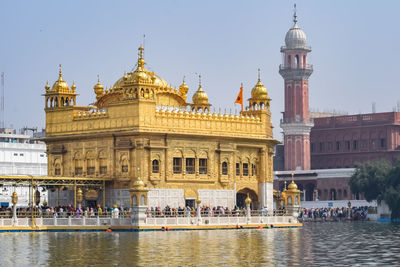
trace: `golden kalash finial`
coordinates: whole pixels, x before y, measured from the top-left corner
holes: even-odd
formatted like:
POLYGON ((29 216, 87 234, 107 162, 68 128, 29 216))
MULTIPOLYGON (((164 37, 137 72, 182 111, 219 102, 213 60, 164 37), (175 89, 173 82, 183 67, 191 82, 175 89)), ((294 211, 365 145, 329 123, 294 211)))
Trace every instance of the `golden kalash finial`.
POLYGON ((71 87, 72 91, 75 91, 76 89, 76 85, 74 80, 73 83, 71 87))
POLYGON ((249 193, 247 193, 247 198, 245 200, 246 205, 250 205, 252 201, 250 197, 249 198, 249 193))
POLYGON ((50 87, 48 83, 48 81, 46 81, 46 86, 45 84, 46 93, 50 88, 50 87))
POLYGON ((62 66, 63 65, 59 64, 59 81, 62 81, 63 80, 62 75, 62 66))
POLYGON ((138 67, 143 67, 145 63, 143 56, 144 47, 141 44, 140 47, 138 49, 139 53, 138 51, 138 67))
POLYGON ((103 95, 104 91, 102 90, 104 90, 104 86, 100 83, 100 79, 98 74, 97 77, 98 77, 98 81, 96 85, 94 87, 94 91, 97 97, 99 97, 99 96, 103 95))

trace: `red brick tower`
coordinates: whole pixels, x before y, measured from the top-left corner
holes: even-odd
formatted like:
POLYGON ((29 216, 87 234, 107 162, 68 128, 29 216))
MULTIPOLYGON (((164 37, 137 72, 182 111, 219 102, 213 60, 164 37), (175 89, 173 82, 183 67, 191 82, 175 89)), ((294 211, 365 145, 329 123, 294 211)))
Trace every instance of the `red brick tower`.
POLYGON ((307 54, 311 51, 311 47, 306 46, 306 35, 297 25, 296 11, 294 12, 293 27, 287 33, 285 39, 285 46, 281 47, 281 53, 283 53, 283 64, 280 65, 279 72, 284 79, 285 93, 285 110, 280 124, 284 134, 284 150, 285 170, 310 170, 310 130, 314 126, 309 116, 308 78, 312 74, 313 70, 312 65, 307 64, 307 54))

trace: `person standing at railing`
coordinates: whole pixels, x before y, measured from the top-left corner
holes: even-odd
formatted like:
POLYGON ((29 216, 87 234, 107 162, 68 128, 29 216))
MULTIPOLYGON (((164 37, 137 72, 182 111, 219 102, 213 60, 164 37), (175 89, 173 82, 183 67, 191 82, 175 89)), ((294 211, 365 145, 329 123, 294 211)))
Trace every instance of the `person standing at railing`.
POLYGON ((112 211, 112 218, 119 218, 119 210, 117 206, 118 205, 114 205, 114 209, 112 211))
POLYGON ((102 216, 103 214, 103 212, 100 205, 98 205, 97 212, 98 216, 102 216))

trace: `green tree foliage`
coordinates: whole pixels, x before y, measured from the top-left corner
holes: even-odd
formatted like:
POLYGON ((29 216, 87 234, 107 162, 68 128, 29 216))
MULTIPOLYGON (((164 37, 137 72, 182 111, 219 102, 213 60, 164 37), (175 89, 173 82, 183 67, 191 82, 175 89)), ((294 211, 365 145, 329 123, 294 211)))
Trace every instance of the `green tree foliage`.
POLYGON ((376 199, 379 203, 382 199, 385 201, 391 210, 392 214, 392 218, 400 218, 400 159, 392 165, 385 161, 367 162, 356 166, 356 170, 350 179, 349 183, 351 191, 356 194, 359 193, 363 193, 366 200, 369 201, 376 199))

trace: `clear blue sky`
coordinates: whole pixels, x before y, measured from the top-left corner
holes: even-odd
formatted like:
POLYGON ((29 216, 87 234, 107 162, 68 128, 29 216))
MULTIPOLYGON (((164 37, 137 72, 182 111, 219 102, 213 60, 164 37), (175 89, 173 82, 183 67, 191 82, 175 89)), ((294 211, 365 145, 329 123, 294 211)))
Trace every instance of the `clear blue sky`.
MULTIPOLYGON (((87 1, 13 1, 1 0, 0 5, 0 23, 1 27, 0 50, 0 72, 5 72, 6 95, 5 112, 6 124, 19 128, 25 125, 43 127, 45 118, 43 93, 46 80, 52 85, 57 78, 59 63, 63 65, 64 78, 70 86, 75 79, 79 96, 77 101, 79 105, 87 105, 95 100, 93 89, 99 73, 104 86, 110 86, 123 75, 124 70, 131 70, 136 63, 137 49, 146 33, 145 58, 149 69, 154 71, 174 86, 179 86, 184 75, 190 88, 189 98, 197 88, 198 83, 196 73, 201 73, 204 88, 213 107, 235 111, 240 106, 233 104, 240 86, 243 81, 245 98, 250 97, 250 93, 257 80, 257 68, 261 67, 261 78, 272 99, 272 114, 275 138, 281 140, 279 121, 284 104, 283 81, 277 70, 281 61, 280 46, 284 45, 285 34, 292 25, 293 1, 87 1)), ((372 101, 376 103, 376 112, 392 111, 400 99, 400 36, 399 23, 400 1, 297 1, 299 26, 306 32, 308 45, 313 47, 308 62, 314 65, 314 72, 310 78, 310 107, 321 111, 334 109, 350 113, 364 113, 371 112, 372 101)))

